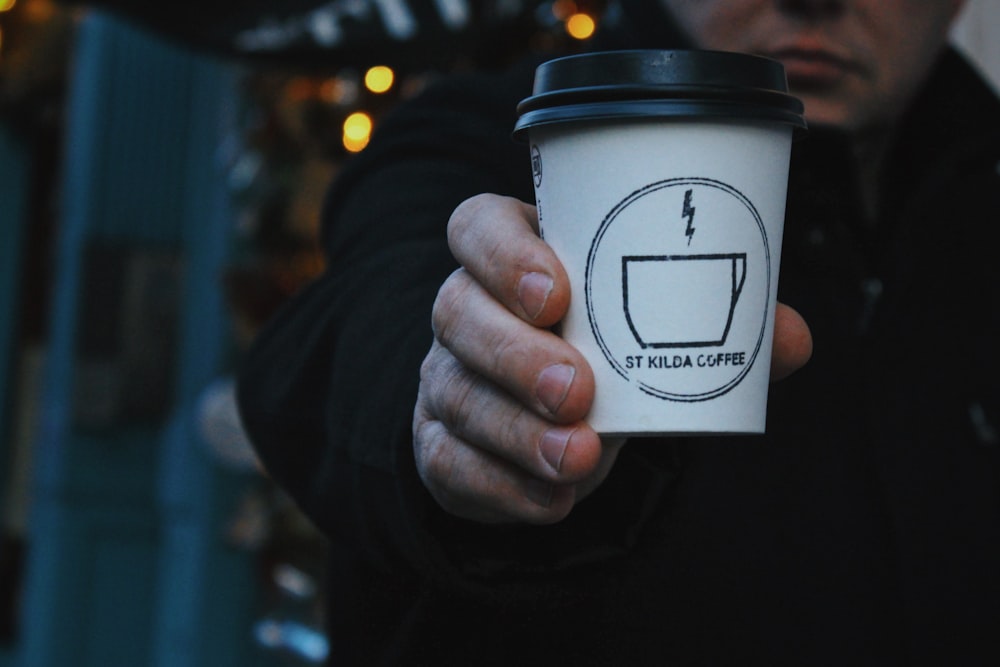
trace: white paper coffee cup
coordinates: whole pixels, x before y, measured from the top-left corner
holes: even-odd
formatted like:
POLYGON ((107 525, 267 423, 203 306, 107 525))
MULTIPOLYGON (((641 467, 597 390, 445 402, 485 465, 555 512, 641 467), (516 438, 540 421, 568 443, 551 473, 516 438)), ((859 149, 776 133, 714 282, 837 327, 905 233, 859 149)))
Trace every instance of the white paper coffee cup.
POLYGON ((741 54, 698 51, 631 51, 589 54, 550 61, 537 69, 534 94, 520 105, 516 136, 528 136, 541 232, 566 267, 572 286, 571 306, 558 332, 588 358, 596 377, 596 397, 587 421, 601 434, 634 436, 659 434, 762 433, 764 428, 790 149, 794 128, 804 126, 801 103, 787 94, 783 67, 775 61, 741 54))

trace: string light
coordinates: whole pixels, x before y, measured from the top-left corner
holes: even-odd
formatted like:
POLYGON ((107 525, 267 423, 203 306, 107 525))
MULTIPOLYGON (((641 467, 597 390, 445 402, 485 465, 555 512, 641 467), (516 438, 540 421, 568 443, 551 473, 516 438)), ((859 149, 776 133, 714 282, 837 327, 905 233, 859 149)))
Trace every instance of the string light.
POLYGON ((15 5, 17 0, 0 0, 0 12, 5 12, 11 10, 15 5))
POLYGON ((346 118, 343 124, 343 130, 342 143, 346 150, 354 153, 359 152, 365 148, 370 140, 373 124, 371 117, 365 112, 358 111, 351 114, 346 118))
POLYGON ((596 24, 593 18, 584 13, 577 13, 570 16, 566 21, 566 29, 570 36, 579 40, 585 40, 590 38, 596 30, 596 24))
POLYGON ((370 91, 377 94, 384 93, 391 89, 394 83, 395 76, 393 70, 386 66, 375 66, 368 69, 365 75, 364 80, 366 88, 370 91))

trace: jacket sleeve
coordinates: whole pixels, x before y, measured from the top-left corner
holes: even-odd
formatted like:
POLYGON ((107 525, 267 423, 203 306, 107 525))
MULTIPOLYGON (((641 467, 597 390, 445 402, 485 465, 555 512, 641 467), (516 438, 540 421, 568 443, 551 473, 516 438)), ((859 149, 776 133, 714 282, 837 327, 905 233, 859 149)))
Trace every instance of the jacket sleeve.
POLYGON ((440 284, 456 266, 446 244, 446 223, 453 209, 465 198, 485 191, 532 199, 527 149, 510 138, 517 98, 525 88, 504 82, 471 80, 439 87, 385 123, 371 145, 333 188, 324 213, 324 244, 329 262, 325 274, 278 313, 258 338, 243 365, 238 391, 243 421, 269 473, 293 496, 306 513, 334 542, 355 550, 364 561, 398 572, 404 567, 447 581, 519 569, 536 570, 607 554, 607 544, 624 544, 662 486, 663 470, 642 460, 624 462, 602 494, 621 494, 613 503, 593 502, 594 511, 574 511, 571 519, 551 529, 482 527, 444 514, 420 483, 413 460, 411 427, 421 363, 431 344, 430 310, 440 284))

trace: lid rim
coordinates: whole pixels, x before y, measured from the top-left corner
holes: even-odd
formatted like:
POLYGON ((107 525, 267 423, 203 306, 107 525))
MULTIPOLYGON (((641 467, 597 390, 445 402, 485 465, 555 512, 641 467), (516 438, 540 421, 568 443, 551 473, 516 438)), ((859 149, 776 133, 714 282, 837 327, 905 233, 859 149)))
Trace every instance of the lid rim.
POLYGON ((522 114, 539 109, 574 105, 583 103, 625 100, 650 100, 668 102, 676 100, 718 100, 744 102, 755 101, 764 105, 801 113, 805 107, 799 99, 787 93, 771 89, 757 88, 736 88, 719 85, 708 86, 683 84, 643 85, 627 84, 623 86, 608 85, 590 88, 572 88, 549 91, 523 99, 517 106, 517 113, 522 114))
POLYGON ((624 50, 586 53, 566 56, 542 63, 536 70, 533 93, 518 104, 515 136, 537 124, 615 117, 674 117, 700 115, 742 117, 770 120, 805 127, 803 102, 788 92, 784 67, 778 60, 736 52, 697 50, 624 50))
POLYGON ((566 123, 575 123, 609 119, 636 120, 661 118, 718 120, 736 118, 746 120, 760 121, 791 126, 796 129, 806 129, 806 123, 800 114, 774 107, 732 102, 693 100, 677 101, 649 100, 612 103, 607 102, 548 108, 527 112, 518 119, 513 132, 515 138, 520 139, 529 130, 542 126, 566 123))

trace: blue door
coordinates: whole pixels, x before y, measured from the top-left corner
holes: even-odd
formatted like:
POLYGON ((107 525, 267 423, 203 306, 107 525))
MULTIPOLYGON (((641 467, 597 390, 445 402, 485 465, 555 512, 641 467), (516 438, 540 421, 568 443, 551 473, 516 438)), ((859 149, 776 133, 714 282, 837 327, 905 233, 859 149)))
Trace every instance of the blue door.
POLYGON ((198 436, 195 415, 198 396, 216 377, 227 372, 232 343, 218 280, 229 249, 231 219, 218 149, 236 98, 233 68, 160 41, 106 15, 95 13, 83 20, 77 38, 69 99, 50 338, 34 455, 35 470, 21 634, 10 664, 36 667, 252 666, 265 664, 251 642, 257 588, 251 555, 227 545, 223 525, 239 496, 255 479, 217 467, 198 436))

